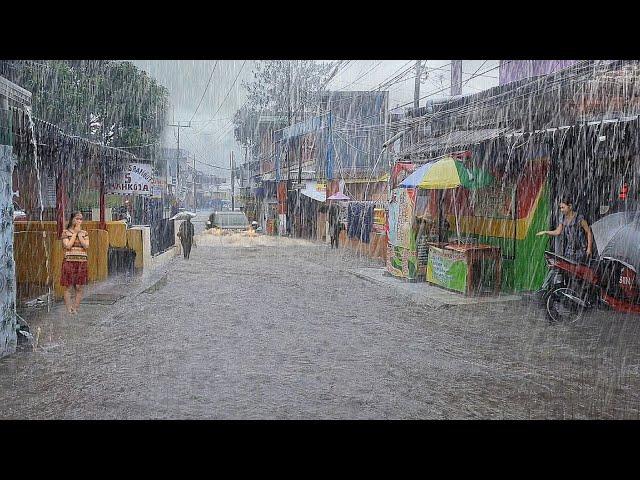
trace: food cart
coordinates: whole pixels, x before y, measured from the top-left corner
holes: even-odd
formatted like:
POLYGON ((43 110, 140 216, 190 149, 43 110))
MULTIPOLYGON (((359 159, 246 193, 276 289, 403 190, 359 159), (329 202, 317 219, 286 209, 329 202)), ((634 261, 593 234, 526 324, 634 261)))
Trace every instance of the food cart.
MULTIPOLYGON (((424 274, 425 281, 468 295, 499 292, 501 284, 501 252, 499 247, 479 244, 473 239, 462 239, 456 213, 456 228, 457 234, 455 242, 449 242, 445 233, 451 228, 445 223, 442 208, 442 196, 438 195, 438 213, 436 218, 425 216, 415 218, 419 222, 417 240, 418 274, 424 274)), ((467 169, 460 161, 450 157, 445 157, 423 165, 407 177, 399 186, 409 189, 414 188, 430 190, 453 190, 455 207, 455 189, 462 187, 469 189, 483 188, 494 180, 487 172, 467 169)))
POLYGON ((469 295, 478 295, 490 293, 498 294, 501 286, 501 255, 500 248, 495 246, 478 244, 442 243, 429 243, 425 277, 426 281, 442 287, 469 295))

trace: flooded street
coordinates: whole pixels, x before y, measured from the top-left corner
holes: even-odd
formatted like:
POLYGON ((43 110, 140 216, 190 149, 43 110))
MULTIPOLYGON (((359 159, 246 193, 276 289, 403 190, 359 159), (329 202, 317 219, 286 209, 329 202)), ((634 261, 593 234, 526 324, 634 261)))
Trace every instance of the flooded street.
POLYGON ((21 351, 0 361, 0 418, 39 419, 348 419, 428 419, 639 418, 640 363, 637 320, 594 314, 575 326, 548 326, 541 312, 524 304, 497 304, 430 311, 407 302, 388 291, 372 292, 371 284, 349 273, 349 268, 376 264, 359 259, 344 250, 331 251, 327 246, 275 237, 217 236, 202 233, 189 261, 176 257, 167 268, 169 272, 147 287, 133 282, 119 287, 125 297, 112 306, 82 305, 80 315, 68 317, 60 304, 46 321, 34 323, 43 331, 36 351, 21 351))
POLYGON ((640 59, 490 59, 488 52, 475 59, 374 59, 369 59, 225 58, 126 60, 94 59, 20 59, 21 53, 0 62, 0 419, 640 419, 640 59))

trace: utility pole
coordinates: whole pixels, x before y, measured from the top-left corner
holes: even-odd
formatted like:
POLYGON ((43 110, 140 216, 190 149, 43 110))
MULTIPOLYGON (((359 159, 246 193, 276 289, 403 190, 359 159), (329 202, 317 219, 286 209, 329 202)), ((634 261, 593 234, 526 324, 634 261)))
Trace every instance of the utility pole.
POLYGON ((234 189, 234 168, 233 151, 231 151, 230 156, 231 181, 231 193, 232 211, 235 211, 234 189))
MULTIPOLYGON (((287 65, 288 70, 287 79, 287 97, 288 119, 287 124, 289 128, 291 125, 291 60, 288 60, 287 65)), ((287 168, 287 207, 289 202, 288 203, 289 196, 288 191, 290 183, 290 172, 289 143, 288 138, 285 144, 287 151, 286 150, 287 168)), ((287 223, 290 222, 289 208, 287 208, 287 212, 286 219, 287 217, 287 223)))
POLYGON ((414 97, 414 109, 419 109, 420 89, 421 66, 421 60, 416 60, 416 66, 415 64, 416 72, 415 84, 414 97))
POLYGON ((453 96, 462 95, 462 60, 452 60, 451 67, 451 84, 450 95, 453 96))
POLYGON ((193 162, 194 175, 193 180, 193 196, 194 200, 193 201, 194 209, 194 213, 197 212, 196 188, 196 180, 197 176, 196 165, 196 157, 194 153, 193 162))
POLYGON ((186 123, 186 121, 184 125, 179 120, 177 124, 170 124, 167 126, 177 127, 177 152, 176 156, 177 160, 176 167, 177 167, 176 174, 176 199, 178 199, 179 189, 179 176, 180 166, 179 168, 180 160, 180 128, 191 128, 191 122, 186 123))
POLYGON ((245 146, 245 163, 244 167, 243 178, 241 181, 243 187, 246 187, 249 183, 248 161, 248 146, 245 146), (244 180, 244 176, 245 172, 247 176, 247 183, 245 186, 244 180))
POLYGON ((298 167, 298 179, 297 200, 297 213, 298 213, 297 217, 298 235, 302 238, 302 219, 301 196, 301 191, 300 186, 302 182, 302 159, 303 147, 303 143, 301 140, 300 145, 298 167))

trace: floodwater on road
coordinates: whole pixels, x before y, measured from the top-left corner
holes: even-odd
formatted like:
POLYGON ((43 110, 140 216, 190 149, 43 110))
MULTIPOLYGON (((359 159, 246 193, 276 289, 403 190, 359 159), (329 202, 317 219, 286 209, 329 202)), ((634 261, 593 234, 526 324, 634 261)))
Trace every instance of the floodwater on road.
POLYGON ((38 323, 42 333, 39 346, 0 360, 0 418, 127 419, 165 418, 188 419, 415 419, 639 418, 640 414, 640 332, 637 320, 628 316, 596 312, 575 325, 549 326, 540 310, 525 303, 499 303, 431 310, 409 302, 403 297, 349 273, 350 268, 381 265, 344 249, 331 250, 327 245, 247 233, 217 235, 211 231, 201 233, 188 261, 178 256, 169 265, 166 274, 150 287, 134 283, 120 287, 126 296, 113 305, 82 305, 80 315, 68 317, 60 306, 38 323))

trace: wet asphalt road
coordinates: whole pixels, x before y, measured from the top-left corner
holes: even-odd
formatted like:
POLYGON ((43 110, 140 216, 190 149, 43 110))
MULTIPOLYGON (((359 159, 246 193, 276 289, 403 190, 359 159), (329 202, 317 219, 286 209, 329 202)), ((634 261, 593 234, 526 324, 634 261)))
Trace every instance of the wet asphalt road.
POLYGON ((616 315, 594 314, 575 326, 548 326, 539 310, 523 304, 497 304, 429 311, 348 272, 349 268, 377 265, 342 250, 337 253, 324 246, 282 239, 226 239, 202 234, 189 261, 177 257, 168 267, 169 274, 142 293, 138 279, 116 288, 129 295, 112 306, 83 305, 80 315, 68 318, 59 308, 31 326, 41 330, 38 348, 0 360, 0 418, 87 419, 370 419, 459 419, 636 418, 640 417, 640 330, 637 318, 616 315))

